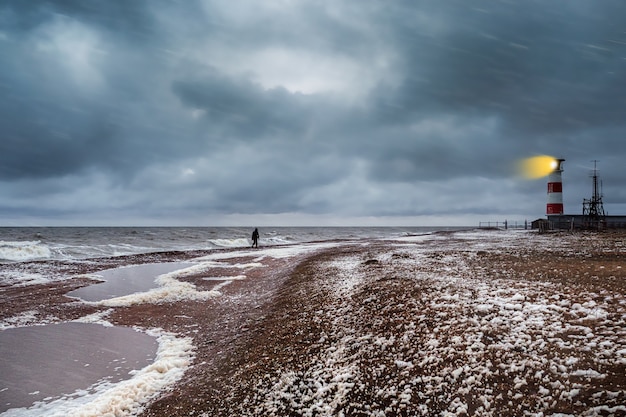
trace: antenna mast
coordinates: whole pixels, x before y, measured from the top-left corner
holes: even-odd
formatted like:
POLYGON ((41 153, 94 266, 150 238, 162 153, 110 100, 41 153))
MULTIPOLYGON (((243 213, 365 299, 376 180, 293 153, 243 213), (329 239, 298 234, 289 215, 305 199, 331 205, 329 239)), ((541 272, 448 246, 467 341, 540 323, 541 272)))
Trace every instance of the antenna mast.
POLYGON ((592 173, 593 189, 593 193, 591 199, 583 199, 583 216, 585 216, 586 223, 590 226, 599 226, 599 222, 604 221, 605 214, 602 199, 602 194, 598 187, 598 179, 597 160, 593 160, 594 164, 594 168, 592 173))

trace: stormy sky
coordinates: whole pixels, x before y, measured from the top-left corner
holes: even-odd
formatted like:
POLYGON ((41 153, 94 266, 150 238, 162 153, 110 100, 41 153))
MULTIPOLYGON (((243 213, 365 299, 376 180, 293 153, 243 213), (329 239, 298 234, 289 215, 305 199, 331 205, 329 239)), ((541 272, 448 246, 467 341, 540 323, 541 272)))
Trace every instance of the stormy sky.
POLYGON ((0 7, 0 225, 476 225, 478 221, 531 220, 545 215, 546 179, 525 180, 515 175, 515 161, 542 153, 566 159, 563 174, 565 213, 580 214, 583 198, 591 197, 590 170, 598 159, 606 211, 626 215, 626 3, 622 0, 480 1, 286 0, 170 1, 74 0, 41 1, 3 0, 0 7))

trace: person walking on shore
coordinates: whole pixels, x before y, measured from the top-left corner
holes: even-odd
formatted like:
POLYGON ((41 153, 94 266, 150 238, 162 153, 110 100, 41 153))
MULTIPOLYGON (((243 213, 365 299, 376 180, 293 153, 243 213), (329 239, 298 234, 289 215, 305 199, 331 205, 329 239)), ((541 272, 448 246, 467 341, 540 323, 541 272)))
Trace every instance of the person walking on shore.
POLYGON ((255 229, 252 234, 252 247, 254 247, 258 248, 258 244, 259 234, 258 228, 255 228, 255 229))

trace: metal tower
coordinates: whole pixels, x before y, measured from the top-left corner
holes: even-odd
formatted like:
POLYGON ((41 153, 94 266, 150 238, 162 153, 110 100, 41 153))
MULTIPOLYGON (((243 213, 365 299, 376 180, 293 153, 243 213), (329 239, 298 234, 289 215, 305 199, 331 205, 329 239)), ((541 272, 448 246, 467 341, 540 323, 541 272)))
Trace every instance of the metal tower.
POLYGON ((583 216, 585 216, 585 220, 589 226, 599 226, 599 222, 605 221, 605 214, 602 199, 602 194, 598 187, 598 173, 596 165, 598 161, 594 159, 594 167, 592 175, 593 185, 593 193, 591 199, 583 199, 583 216))

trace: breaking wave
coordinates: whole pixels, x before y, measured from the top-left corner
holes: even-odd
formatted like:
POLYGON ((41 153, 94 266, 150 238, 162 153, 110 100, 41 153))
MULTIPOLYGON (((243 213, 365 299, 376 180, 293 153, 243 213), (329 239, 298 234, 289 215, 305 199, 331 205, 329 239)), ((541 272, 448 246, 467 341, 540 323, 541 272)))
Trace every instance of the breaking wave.
POLYGON ((39 259, 47 259, 51 257, 51 251, 49 247, 39 241, 0 241, 0 261, 11 261, 20 262, 39 259))
POLYGON ((225 238, 221 239, 209 239, 208 242, 212 245, 216 247, 223 248, 230 248, 245 247, 250 246, 250 242, 252 242, 245 238, 236 238, 230 239, 225 238))

